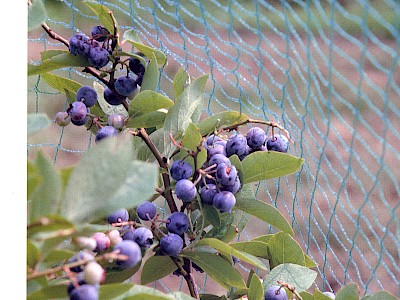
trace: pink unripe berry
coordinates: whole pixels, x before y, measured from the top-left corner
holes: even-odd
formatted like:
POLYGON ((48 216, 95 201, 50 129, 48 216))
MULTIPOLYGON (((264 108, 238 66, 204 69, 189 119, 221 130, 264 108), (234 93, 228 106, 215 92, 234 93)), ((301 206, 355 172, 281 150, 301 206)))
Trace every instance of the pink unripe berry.
POLYGON ((95 285, 104 282, 106 273, 105 272, 105 271, 100 264, 94 261, 92 261, 87 264, 84 269, 84 279, 87 284, 91 284, 95 285))

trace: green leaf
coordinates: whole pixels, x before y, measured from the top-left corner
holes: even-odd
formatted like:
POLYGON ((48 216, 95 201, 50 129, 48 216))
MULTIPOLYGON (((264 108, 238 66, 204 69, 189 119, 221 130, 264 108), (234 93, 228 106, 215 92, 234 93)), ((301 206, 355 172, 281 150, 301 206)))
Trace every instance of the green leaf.
POLYGON ((150 61, 147 66, 143 79, 140 90, 143 91, 148 90, 157 91, 159 85, 160 73, 158 69, 157 60, 156 56, 155 58, 155 53, 153 52, 151 57, 149 57, 150 61))
POLYGON ((50 71, 66 67, 85 67, 89 66, 89 62, 84 57, 80 56, 74 56, 68 52, 58 55, 54 56, 41 62, 41 64, 37 65, 28 64, 28 76, 38 75, 50 71))
POLYGON ((244 241, 246 242, 242 242, 230 243, 230 246, 235 249, 244 252, 251 254, 257 257, 266 258, 264 259, 269 259, 268 250, 268 244, 260 241, 244 241))
POLYGON ((301 248, 299 244, 288 234, 284 232, 278 232, 269 240, 268 245, 268 250, 270 265, 271 269, 282 263, 290 263, 305 266, 305 262, 304 253, 301 248))
POLYGON ((51 123, 51 122, 48 116, 44 113, 32 113, 27 115, 27 134, 29 135, 33 133, 37 132, 48 127, 51 123))
MULTIPOLYGON (((74 94, 76 94, 77 90, 83 86, 79 83, 70 79, 52 74, 50 73, 44 73, 43 72, 42 77, 46 82, 49 85, 55 89, 61 91, 59 92, 65 93, 65 90, 72 92, 74 94)), ((75 97, 73 100, 75 101, 75 97)))
POLYGON ((278 229, 291 235, 294 234, 293 230, 289 223, 283 215, 273 206, 264 202, 251 197, 244 197, 240 192, 235 195, 236 197, 236 201, 235 208, 246 212, 253 216, 258 218, 273 226, 278 229))
POLYGON ((32 194, 38 187, 42 179, 42 178, 36 165, 30 160, 28 160, 27 163, 27 199, 31 199, 32 195, 32 194))
POLYGON ((161 94, 154 91, 148 90, 144 90, 137 94, 132 100, 129 106, 129 117, 136 117, 156 111, 160 109, 166 109, 174 105, 174 102, 161 94))
POLYGON ((174 272, 178 268, 173 261, 169 256, 152 256, 147 259, 143 266, 141 274, 141 285, 145 285, 149 283, 154 282, 174 272))
POLYGON ((38 262, 39 262, 40 256, 40 252, 39 250, 33 242, 29 239, 27 239, 27 266, 33 269, 38 262))
POLYGON ((391 294, 386 291, 378 291, 378 292, 372 295, 368 295, 368 297, 362 297, 361 300, 367 299, 370 300, 397 300, 398 298, 391 294))
POLYGON ((102 4, 90 1, 84 1, 84 3, 92 9, 92 10, 98 17, 103 26, 112 34, 114 33, 114 23, 116 28, 117 27, 118 27, 117 21, 111 16, 110 12, 111 12, 107 7, 102 4))
POLYGON ((155 57, 159 66, 162 66, 166 64, 167 60, 166 56, 162 51, 154 49, 143 44, 142 43, 139 38, 135 30, 131 29, 124 32, 123 37, 124 42, 126 41, 130 43, 135 47, 148 58, 152 58, 154 53, 155 57))
POLYGON ((105 284, 109 284, 120 283, 131 278, 140 268, 142 263, 138 263, 138 264, 131 268, 124 269, 120 270, 121 269, 106 269, 106 273, 105 284))
MULTIPOLYGON (((163 153, 164 149, 164 128, 161 128, 151 133, 149 136, 151 140, 155 146, 160 152, 161 153, 163 153)), ((137 154, 137 158, 143 161, 154 161, 155 159, 154 155, 153 154, 150 150, 148 146, 143 142, 139 148, 137 154)))
POLYGON ((308 255, 304 253, 305 265, 306 267, 311 268, 316 267, 317 265, 308 255))
POLYGON ((27 300, 45 300, 64 299, 68 296, 67 291, 67 287, 64 285, 50 285, 52 286, 47 286, 43 288, 28 295, 27 296, 27 300))
POLYGON ((30 197, 28 200, 28 222, 32 221, 43 216, 54 214, 58 211, 61 199, 62 183, 59 175, 54 165, 45 154, 39 151, 33 163, 35 166, 37 171, 36 175, 40 176, 40 182, 34 190, 30 193, 30 197))
MULTIPOLYGON (((229 159, 232 164, 233 165, 234 165, 236 169, 241 183, 245 182, 244 181, 243 177, 244 175, 243 167, 241 161, 237 155, 235 154, 231 156, 230 155, 229 159)), ((249 188, 249 192, 251 189, 251 196, 254 197, 254 192, 252 188, 249 188)), ((242 189, 243 191, 243 186, 242 189)))
POLYGON ((42 0, 34 0, 36 1, 32 1, 32 5, 28 5, 28 32, 33 30, 41 26, 41 24, 47 20, 47 14, 45 6, 42 0))
POLYGON ((190 82, 190 78, 188 73, 182 68, 181 67, 175 75, 173 81, 174 94, 177 99, 179 97, 190 82))
POLYGON ((76 231, 73 224, 67 220, 57 215, 47 215, 49 216, 44 216, 37 219, 33 222, 29 224, 27 232, 28 237, 45 239, 47 233, 50 236, 59 234, 59 236, 63 236, 62 231, 72 233, 76 231))
POLYGON ((260 241, 266 243, 268 243, 270 239, 275 235, 273 234, 266 234, 268 235, 263 235, 253 239, 252 241, 260 241))
MULTIPOLYGON (((98 106, 100 109, 103 115, 109 115, 114 113, 118 113, 123 115, 127 117, 128 113, 122 104, 118 105, 111 105, 106 102, 104 98, 104 86, 99 83, 95 81, 93 83, 93 87, 95 90, 97 94, 98 100, 98 106)), ((93 108, 92 106, 91 110, 91 112, 93 108)), ((97 103, 96 106, 97 108, 97 103)))
MULTIPOLYGON (((299 292, 300 296, 304 299, 302 300, 318 300, 316 299, 320 300, 320 298, 315 299, 315 296, 305 291, 304 291, 300 293, 299 292)), ((327 300, 329 299, 323 298, 323 300, 327 300)), ((327 296, 323 296, 321 297, 325 297, 327 296)))
POLYGON ((204 136, 214 132, 215 130, 224 126, 230 126, 242 123, 249 119, 246 115, 240 112, 234 111, 224 111, 211 116, 206 118, 197 124, 199 128, 202 135, 204 136))
MULTIPOLYGON (((120 282, 118 283, 114 283, 102 284, 100 285, 99 294, 99 299, 107 300, 118 299, 123 299, 123 295, 127 293, 132 289, 133 285, 133 284, 122 283, 120 282)), ((106 279, 107 281, 108 274, 107 272, 106 279)))
POLYGON ((120 137, 110 138, 103 140, 90 149, 82 158, 81 162, 76 166, 71 175, 66 190, 66 196, 63 202, 63 212, 66 217, 76 222, 91 221, 104 218, 109 212, 124 207, 126 208, 133 207, 149 199, 153 194, 158 182, 158 168, 153 164, 133 160, 133 154, 132 141, 129 137, 119 136, 120 137))
POLYGON ((57 55, 64 54, 69 52, 69 50, 54 49, 50 50, 43 51, 40 53, 42 61, 53 57, 57 55))
POLYGON ((194 262, 208 274, 212 279, 223 287, 227 289, 230 287, 245 288, 247 287, 242 277, 238 271, 232 266, 232 264, 222 257, 216 254, 211 253, 204 251, 195 248, 195 249, 183 252, 181 256, 188 258, 194 262))
POLYGON ((350 283, 340 288, 335 297, 335 300, 358 300, 359 298, 358 294, 359 292, 359 288, 357 284, 355 283, 350 283))
POLYGON ((44 258, 42 262, 51 263, 57 264, 64 260, 67 260, 75 254, 73 251, 65 249, 51 249, 44 258))
POLYGON ((125 124, 126 128, 147 128, 156 127, 158 128, 163 126, 165 120, 166 112, 162 111, 155 111, 136 117, 132 117, 127 120, 125 124))
POLYGON ((253 276, 251 278, 248 295, 248 299, 251 300, 263 300, 264 298, 264 290, 261 279, 255 274, 253 274, 253 276))
POLYGON ((248 253, 239 251, 232 247, 230 245, 219 240, 214 238, 203 238, 196 243, 195 247, 200 246, 209 246, 217 250, 223 254, 227 256, 231 255, 236 257, 242 261, 246 262, 258 268, 265 270, 267 270, 267 268, 263 262, 262 262, 256 257, 248 253))
POLYGON ((184 135, 182 139, 182 143, 183 147, 192 151, 196 151, 198 146, 200 146, 202 142, 202 137, 198 128, 193 123, 189 123, 189 124, 184 135))
POLYGON ((314 271, 302 266, 294 264, 288 263, 279 265, 270 271, 268 275, 264 277, 263 281, 263 285, 265 289, 272 286, 276 285, 278 280, 283 281, 294 286, 297 292, 301 292, 306 290, 312 285, 315 280, 317 276, 317 272, 314 271))
POLYGON ((243 183, 249 183, 278 177, 290 174, 296 172, 302 165, 305 159, 300 158, 284 153, 277 152, 273 151, 257 151, 245 157, 242 162, 244 177, 243 183))
POLYGON ((183 92, 176 100, 174 105, 170 108, 165 119, 164 130, 165 148, 167 155, 171 148, 171 143, 169 134, 171 133, 176 140, 181 138, 184 133, 189 125, 192 121, 192 117, 198 107, 202 105, 203 100, 203 96, 207 80, 209 75, 204 75, 194 80, 183 92))
POLYGON ((203 204, 202 207, 203 212, 202 213, 208 222, 216 228, 220 226, 221 226, 220 214, 219 213, 215 206, 211 205, 203 204))

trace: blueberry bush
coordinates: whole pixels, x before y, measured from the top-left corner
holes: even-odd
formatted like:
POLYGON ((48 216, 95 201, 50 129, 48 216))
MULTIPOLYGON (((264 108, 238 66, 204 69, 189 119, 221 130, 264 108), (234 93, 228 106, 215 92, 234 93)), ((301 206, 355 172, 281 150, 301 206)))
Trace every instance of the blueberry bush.
MULTIPOLYGON (((106 6, 93 2, 85 2, 97 16, 101 24, 95 24, 87 37, 83 32, 64 39, 44 23, 40 25, 50 37, 63 43, 66 49, 43 51, 40 65, 28 65, 28 76, 39 75, 47 84, 63 93, 70 103, 67 109, 56 114, 52 121, 61 126, 84 126, 95 135, 95 143, 75 166, 60 170, 40 151, 34 159, 28 160, 27 273, 27 299, 241 299, 259 300, 264 299, 359 299, 356 284, 348 284, 335 294, 311 289, 317 275, 315 264, 303 251, 296 241, 290 223, 275 207, 255 197, 252 183, 292 174, 300 169, 304 159, 287 154, 291 141, 289 132, 276 123, 252 119, 238 111, 224 111, 201 120, 202 101, 209 75, 192 78, 181 68, 173 79, 174 100, 159 92, 160 68, 167 63, 163 52, 144 45, 133 30, 120 32, 117 21, 106 6), (240 242, 234 240, 248 224, 250 217, 257 218, 276 229, 275 233, 240 242), (166 294, 148 285, 171 274, 184 278, 189 294, 178 291, 166 294), (194 272, 203 272, 227 291, 225 295, 198 294, 194 272), (73 67, 94 77, 92 87, 51 73, 63 67, 73 67), (154 202, 160 199, 165 201, 169 215, 162 218, 154 202), (237 262, 245 264, 251 271, 245 276, 238 271, 237 262), (135 51, 125 52, 120 49, 123 43, 130 43, 135 51), (136 272, 140 272, 140 282, 127 282, 136 272)), ((28 115, 29 134, 48 126, 45 115, 28 115)), ((384 291, 362 299, 396 299, 384 291)))

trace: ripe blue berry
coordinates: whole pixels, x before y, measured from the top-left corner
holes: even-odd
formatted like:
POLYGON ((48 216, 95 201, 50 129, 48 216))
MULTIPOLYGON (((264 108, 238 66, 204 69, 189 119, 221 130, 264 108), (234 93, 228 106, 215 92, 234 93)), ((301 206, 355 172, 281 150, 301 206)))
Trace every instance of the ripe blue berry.
POLYGON ((236 203, 236 199, 233 193, 229 191, 221 191, 216 194, 213 199, 213 205, 222 213, 227 212, 231 212, 236 203))
POLYGON ((252 127, 247 133, 246 137, 247 141, 247 145, 252 149, 258 149, 263 145, 267 138, 267 137, 264 130, 259 127, 252 127))
POLYGON ((129 214, 127 210, 128 209, 123 208, 115 211, 107 216, 107 220, 109 224, 116 223, 120 223, 125 222, 129 220, 129 214))
POLYGON ((211 158, 209 160, 209 166, 214 165, 214 164, 218 165, 222 163, 224 163, 228 165, 231 165, 230 159, 225 156, 225 155, 218 153, 211 156, 211 158))
MULTIPOLYGON (((139 76, 143 76, 143 75, 145 72, 146 67, 145 66, 140 59, 134 57, 130 57, 129 62, 129 67, 130 71, 139 76)), ((135 53, 141 56, 144 56, 140 53, 135 53)))
POLYGON ((212 146, 215 142, 222 141, 224 140, 221 137, 217 136, 216 136, 213 134, 212 134, 208 136, 206 140, 206 145, 208 146, 212 146))
POLYGON ((216 154, 221 154, 225 156, 227 155, 226 149, 227 141, 223 140, 220 140, 215 142, 211 145, 205 147, 207 151, 207 156, 208 160, 213 156, 216 154))
POLYGON ((191 165, 187 162, 182 160, 175 160, 172 164, 170 168, 170 174, 173 179, 177 181, 181 180, 182 179, 187 179, 191 177, 193 173, 193 169, 191 165))
POLYGON ((96 241, 96 248, 92 251, 100 253, 106 250, 110 247, 110 240, 108 236, 104 233, 102 232, 97 232, 92 235, 92 236, 96 241))
POLYGON ((182 250, 183 246, 183 242, 182 238, 178 235, 173 233, 169 233, 161 238, 160 243, 160 248, 161 250, 164 255, 173 256, 177 256, 182 250))
POLYGON ((288 298, 285 289, 280 287, 281 286, 272 286, 268 288, 267 289, 264 295, 264 300, 288 300, 288 298))
POLYGON ((76 34, 72 36, 69 41, 69 50, 71 54, 76 55, 83 55, 83 44, 89 42, 89 38, 86 36, 82 34, 76 34))
MULTIPOLYGON (((87 123, 89 119, 89 117, 87 114, 86 117, 82 119, 78 120, 72 119, 71 117, 71 123, 77 126, 81 126, 87 123)), ((87 108, 86 112, 88 113, 86 114, 90 113, 90 108, 87 108)))
POLYGON ((133 234, 134 230, 132 226, 130 225, 125 225, 127 226, 123 226, 121 232, 121 236, 123 240, 132 240, 133 242, 133 234))
POLYGON ((221 191, 229 191, 234 194, 235 194, 240 190, 241 186, 241 184, 239 176, 236 176, 235 180, 233 185, 227 185, 221 186, 221 191))
POLYGON ((335 299, 335 294, 331 292, 327 291, 325 292, 323 292, 323 294, 331 299, 335 299))
POLYGON ((229 165, 222 163, 217 166, 217 167, 215 175, 216 181, 223 186, 231 186, 235 184, 235 181, 237 177, 237 171, 234 165, 229 165))
POLYGON ((189 220, 186 214, 182 212, 173 212, 167 219, 166 223, 166 227, 169 232, 181 235, 188 230, 190 223, 189 225, 189 220))
POLYGON ((135 79, 131 77, 123 75, 124 76, 119 76, 115 81, 114 83, 115 91, 119 94, 130 98, 133 97, 137 89, 137 85, 135 79))
POLYGON ((146 227, 137 227, 133 232, 132 240, 137 243, 140 247, 145 248, 147 248, 151 246, 153 242, 153 234, 151 230, 146 227))
POLYGON ((105 41, 107 37, 110 33, 105 27, 99 25, 97 26, 92 27, 91 32, 91 34, 92 38, 99 42, 101 42, 105 41))
POLYGON ((90 284, 84 284, 72 290, 70 294, 70 300, 98 300, 99 298, 99 294, 98 287, 94 285, 90 284))
POLYGON ((115 113, 109 115, 107 121, 107 125, 111 126, 117 129, 122 129, 125 123, 123 114, 115 113))
POLYGON ((76 101, 81 102, 82 102, 87 106, 85 107, 90 107, 94 106, 97 101, 97 94, 94 88, 86 85, 78 89, 77 93, 76 94, 76 101))
POLYGON ((97 69, 99 69, 107 65, 109 61, 108 52, 105 48, 99 47, 91 47, 87 56, 88 61, 91 66, 97 69))
POLYGON ((72 102, 67 110, 67 113, 70 115, 71 119, 71 121, 75 121, 77 122, 85 120, 85 119, 87 115, 87 108, 85 104, 81 102, 72 102))
POLYGON ((184 202, 192 202, 194 199, 197 193, 196 187, 195 187, 194 183, 187 179, 182 179, 176 182, 175 191, 176 196, 184 202))
POLYGON ((71 121, 70 115, 65 111, 59 111, 55 116, 54 122, 58 125, 63 127, 68 125, 71 121))
POLYGON ((119 135, 118 134, 118 130, 115 128, 111 126, 105 126, 101 128, 100 128, 96 134, 95 139, 95 141, 96 143, 103 139, 115 136, 119 135))
POLYGON ((154 218, 156 214, 156 207, 154 203, 152 202, 147 201, 147 202, 142 203, 137 206, 136 211, 137 214, 140 219, 147 221, 154 218))
POLYGON ((117 260, 116 263, 119 267, 124 268, 131 268, 135 266, 140 262, 142 258, 140 246, 135 242, 131 240, 124 240, 118 244, 114 247, 114 251, 117 250, 121 254, 128 256, 128 260, 117 260))
MULTIPOLYGON (((80 251, 71 257, 68 261, 68 263, 76 263, 74 262, 89 260, 94 259, 94 255, 86 251, 80 251)), ((84 264, 81 265, 73 267, 70 268, 71 271, 78 273, 83 271, 83 268, 84 264)))
POLYGON ((246 150, 247 142, 246 137, 242 134, 236 134, 231 136, 230 136, 226 144, 226 156, 230 157, 231 156, 235 154, 239 156, 245 154, 246 150))
POLYGON ((285 135, 277 134, 273 136, 275 137, 271 137, 267 139, 267 149, 271 151, 275 151, 282 152, 286 153, 288 150, 289 142, 285 135))
POLYGON ((206 204, 212 205, 214 196, 218 193, 217 186, 211 183, 209 183, 201 188, 199 193, 201 201, 206 204))
POLYGON ((125 98, 125 97, 114 92, 110 89, 107 86, 104 90, 103 95, 106 102, 111 105, 118 105, 122 104, 122 103, 125 98))

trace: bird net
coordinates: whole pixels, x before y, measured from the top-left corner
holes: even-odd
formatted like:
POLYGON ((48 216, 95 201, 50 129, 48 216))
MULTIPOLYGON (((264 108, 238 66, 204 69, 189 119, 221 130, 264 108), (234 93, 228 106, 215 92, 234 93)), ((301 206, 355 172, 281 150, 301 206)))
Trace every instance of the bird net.
MULTIPOLYGON (((241 111, 250 117, 277 122, 287 129, 295 142, 289 147, 289 153, 304 158, 305 162, 299 172, 286 177, 260 182, 256 185, 257 197, 277 207, 290 221, 295 233, 295 238, 304 250, 317 264, 318 278, 314 284, 321 290, 337 290, 347 282, 357 282, 363 295, 384 289, 400 297, 400 224, 400 58, 400 2, 396 0, 374 0, 337 1, 295 0, 291 1, 211 0, 116 0, 112 1, 98 1, 113 11, 121 30, 135 29, 144 44, 161 50, 167 57, 167 64, 161 69, 160 92, 170 96, 173 75, 181 67, 194 77, 210 73, 206 94, 205 116, 224 110, 241 111)), ((92 144, 93 135, 83 127, 59 127, 55 125, 28 138, 27 151, 31 156, 39 149, 47 152, 54 160, 55 165, 60 168, 75 164, 92 144)), ((91 27, 99 24, 98 19, 83 2, 74 0, 54 1, 45 1, 48 18, 46 22, 55 32, 67 38, 78 32, 89 33, 91 27)), ((66 96, 48 86, 38 74, 28 78, 28 113, 47 113, 50 118, 67 106, 66 96)), ((40 63, 40 51, 66 47, 50 37, 41 28, 28 32, 28 62, 35 64, 40 63)), ((239 236, 239 240, 248 240, 274 230, 253 220, 239 236)), ((56 71, 59 75, 88 83, 94 78, 74 68, 65 68, 56 71)), ((167 279, 156 281, 155 286, 166 292, 178 288, 167 279)), ((200 289, 206 293, 213 287, 206 275, 200 289)))

